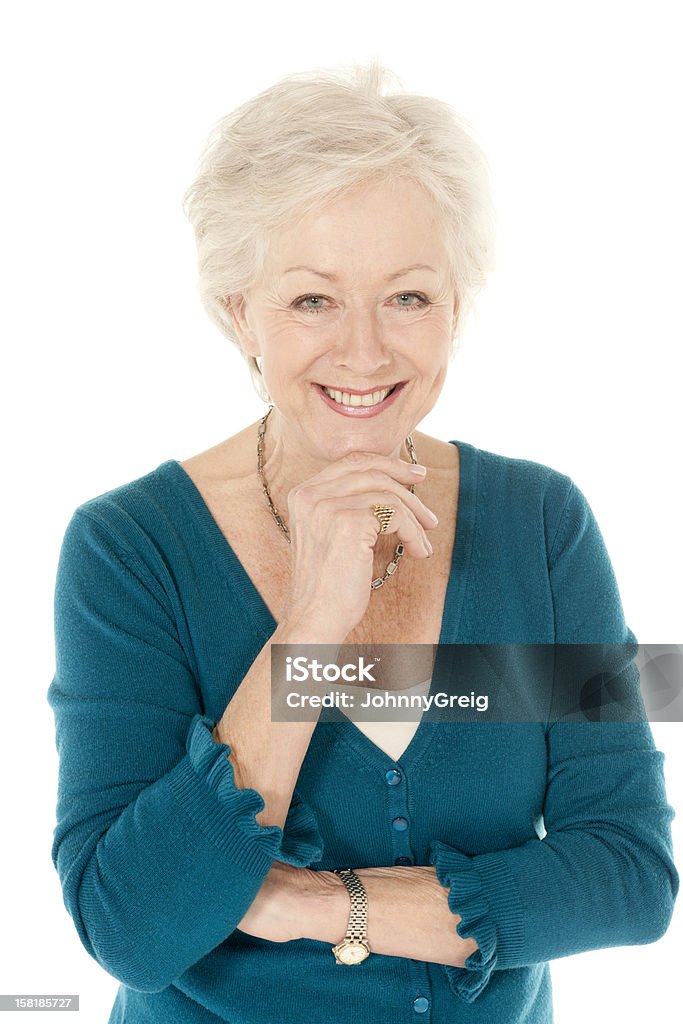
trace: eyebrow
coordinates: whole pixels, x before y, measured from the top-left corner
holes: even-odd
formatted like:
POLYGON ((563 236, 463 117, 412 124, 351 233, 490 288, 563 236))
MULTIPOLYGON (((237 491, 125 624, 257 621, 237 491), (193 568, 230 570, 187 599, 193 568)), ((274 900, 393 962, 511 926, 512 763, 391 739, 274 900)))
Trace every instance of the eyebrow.
MULTIPOLYGON (((435 269, 430 266, 422 264, 413 264, 387 276, 384 281, 392 281, 414 270, 425 270, 437 273, 435 269)), ((299 265, 291 267, 284 271, 284 275, 295 271, 308 271, 331 281, 337 281, 338 277, 336 275, 303 265, 299 265)))

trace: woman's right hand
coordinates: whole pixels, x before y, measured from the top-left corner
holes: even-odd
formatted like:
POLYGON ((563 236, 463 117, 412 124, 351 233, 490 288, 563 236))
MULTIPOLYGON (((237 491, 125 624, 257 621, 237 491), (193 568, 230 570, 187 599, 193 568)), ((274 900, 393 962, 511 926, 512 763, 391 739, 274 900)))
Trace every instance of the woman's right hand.
POLYGON ((426 534, 437 522, 417 495, 411 493, 409 487, 426 478, 411 471, 411 464, 398 458, 374 453, 352 452, 289 491, 288 499, 289 519, 293 573, 285 619, 299 622, 324 617, 327 627, 338 627, 341 640, 361 621, 369 604, 373 574, 374 551, 380 524, 372 509, 373 504, 386 504, 396 510, 386 530, 405 545, 405 554, 415 558, 430 557, 426 534))

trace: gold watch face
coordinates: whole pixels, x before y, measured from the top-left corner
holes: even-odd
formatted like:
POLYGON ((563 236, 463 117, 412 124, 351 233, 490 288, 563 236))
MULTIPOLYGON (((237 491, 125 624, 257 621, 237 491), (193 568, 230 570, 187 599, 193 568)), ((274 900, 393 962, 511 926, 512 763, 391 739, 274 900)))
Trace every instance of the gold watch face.
POLYGON ((369 956, 369 949, 361 942, 355 942, 347 941, 334 949, 338 959, 344 964, 351 965, 356 964, 361 962, 369 956))

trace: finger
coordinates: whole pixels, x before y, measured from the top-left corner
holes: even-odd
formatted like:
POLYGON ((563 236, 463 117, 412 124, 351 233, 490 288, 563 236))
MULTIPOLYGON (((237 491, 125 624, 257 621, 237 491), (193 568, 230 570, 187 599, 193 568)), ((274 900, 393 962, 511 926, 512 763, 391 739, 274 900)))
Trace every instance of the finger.
POLYGON ((321 499, 316 503, 319 513, 333 516, 337 522, 337 528, 341 530, 345 524, 355 532, 370 530, 369 540, 374 545, 381 531, 381 523, 373 511, 373 505, 387 505, 395 510, 384 532, 386 535, 394 534, 412 556, 420 558, 428 557, 431 553, 423 528, 412 511, 400 497, 387 489, 370 494, 366 492, 348 496, 329 496, 321 499), (343 524, 340 517, 343 512, 354 512, 354 517, 343 524))
POLYGON ((411 463, 395 456, 387 456, 370 452, 354 451, 331 463, 318 473, 314 479, 318 480, 337 479, 350 473, 375 469, 382 471, 397 481, 406 483, 410 485, 425 479, 426 473, 415 472, 415 466, 411 463))
POLYGON ((431 529, 438 523, 438 519, 419 497, 398 482, 388 477, 384 471, 377 469, 370 469, 344 476, 342 485, 339 478, 335 481, 330 481, 323 485, 311 482, 311 486, 317 490, 314 499, 318 496, 325 497, 341 496, 336 488, 343 486, 345 494, 354 495, 361 494, 366 495, 371 505, 370 495, 377 489, 391 492, 393 504, 397 500, 405 503, 424 529, 431 529))

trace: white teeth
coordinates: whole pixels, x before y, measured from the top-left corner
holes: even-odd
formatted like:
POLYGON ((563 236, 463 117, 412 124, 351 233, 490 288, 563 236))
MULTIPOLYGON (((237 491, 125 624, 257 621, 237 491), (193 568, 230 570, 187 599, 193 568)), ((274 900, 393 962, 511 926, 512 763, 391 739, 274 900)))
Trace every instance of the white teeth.
POLYGON ((363 395, 351 394, 337 390, 332 390, 323 386, 323 389, 328 396, 334 399, 337 403, 352 406, 373 406, 378 404, 384 400, 393 388, 376 391, 372 393, 363 395))

